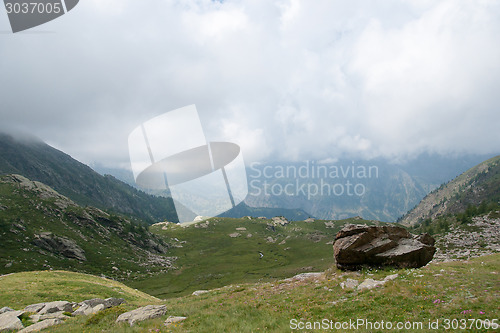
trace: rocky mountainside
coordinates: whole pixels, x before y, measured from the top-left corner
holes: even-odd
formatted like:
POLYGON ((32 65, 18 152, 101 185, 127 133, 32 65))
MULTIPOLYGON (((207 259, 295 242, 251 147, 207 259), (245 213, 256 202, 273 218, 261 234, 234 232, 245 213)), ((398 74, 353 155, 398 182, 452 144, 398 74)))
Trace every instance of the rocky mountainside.
POLYGON ((171 199, 152 196, 138 190, 109 175, 103 176, 94 171, 89 167, 72 158, 68 155, 34 138, 16 138, 10 135, 0 133, 0 174, 19 174, 32 180, 41 182, 48 185, 60 193, 81 205, 88 205, 134 216, 150 223, 167 220, 172 222, 177 220, 174 206, 171 199))
POLYGON ((368 219, 393 222, 414 207, 431 191, 473 166, 489 157, 472 155, 457 157, 424 154, 410 161, 398 163, 383 159, 369 160, 340 160, 328 163, 312 162, 292 163, 256 164, 250 166, 247 171, 249 183, 249 194, 245 201, 249 206, 262 207, 299 208, 320 219, 341 219, 357 216, 368 219))
POLYGON ((490 205, 497 206, 500 202, 500 155, 486 161, 468 170, 459 176, 430 193, 414 208, 405 215, 399 222, 404 225, 411 226, 421 223, 429 219, 433 220, 441 216, 464 213, 468 207, 477 207, 482 205, 485 207, 490 205))
POLYGON ((500 212, 496 211, 488 214, 472 217, 470 223, 465 224, 461 223, 455 223, 450 226, 447 232, 437 236, 437 242, 436 246, 438 250, 434 257, 435 261, 444 261, 461 259, 465 259, 487 255, 500 252, 500 212))
POLYGON ((20 271, 40 269, 63 269, 109 276, 120 279, 141 277, 170 269, 174 259, 167 256, 168 243, 148 231, 147 227, 127 219, 93 207, 81 207, 71 200, 42 183, 30 180, 20 175, 2 175, 0 179, 0 274, 20 271))

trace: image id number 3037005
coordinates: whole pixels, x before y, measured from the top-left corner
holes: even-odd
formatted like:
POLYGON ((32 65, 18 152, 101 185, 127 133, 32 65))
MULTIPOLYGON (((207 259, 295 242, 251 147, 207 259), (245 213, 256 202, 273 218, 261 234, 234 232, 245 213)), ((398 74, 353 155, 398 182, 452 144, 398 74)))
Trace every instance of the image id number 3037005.
POLYGON ((8 14, 14 13, 17 14, 32 14, 37 13, 42 14, 46 13, 49 14, 53 13, 58 14, 62 12, 63 10, 61 3, 41 2, 25 2, 21 3, 17 2, 14 3, 10 2, 6 2, 5 7, 8 14))

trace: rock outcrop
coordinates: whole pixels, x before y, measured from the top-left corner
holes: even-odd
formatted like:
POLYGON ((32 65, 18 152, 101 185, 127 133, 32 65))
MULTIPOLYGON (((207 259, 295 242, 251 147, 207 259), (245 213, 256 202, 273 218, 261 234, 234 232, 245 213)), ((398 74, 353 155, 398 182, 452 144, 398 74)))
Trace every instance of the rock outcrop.
POLYGON ((167 311, 167 307, 164 305, 149 305, 142 307, 122 314, 117 318, 116 323, 124 322, 128 322, 132 326, 139 321, 143 321, 149 319, 153 319, 165 315, 167 311))
POLYGON ((44 303, 44 306, 39 310, 36 312, 40 315, 43 315, 52 313, 61 312, 72 312, 75 305, 75 303, 64 301, 56 301, 52 302, 44 303))
POLYGON ((1 314, 0 315, 0 332, 8 331, 12 331, 21 329, 24 327, 21 321, 18 317, 24 313, 23 311, 7 311, 1 314))
POLYGON ((55 235, 50 232, 43 232, 40 234, 35 236, 33 243, 37 246, 52 253, 61 255, 68 258, 76 259, 80 261, 86 261, 85 253, 83 249, 79 247, 75 241, 65 237, 60 237, 55 235))
POLYGON ((126 301, 122 298, 109 298, 105 299, 95 298, 94 299, 86 300, 82 302, 78 303, 79 307, 76 311, 74 311, 73 315, 88 315, 93 314, 105 309, 122 304, 122 303, 126 301))
POLYGON ((8 307, 4 307, 0 309, 0 332, 9 331, 19 331, 20 333, 35 332, 39 331, 51 326, 61 324, 65 320, 71 316, 80 315, 87 315, 94 314, 102 310, 122 304, 125 300, 122 298, 110 298, 104 299, 94 298, 78 303, 63 301, 57 301, 32 304, 27 306, 22 310, 14 310, 8 307), (25 328, 20 318, 29 315, 29 319, 33 324, 26 327, 25 328))
POLYGON ((38 322, 23 329, 18 332, 18 333, 22 333, 37 332, 46 328, 63 323, 62 319, 54 318, 53 319, 49 319, 42 321, 38 322))
MULTIPOLYGON (((4 307, 0 308, 0 332, 9 332, 14 331, 22 333, 35 332, 42 330, 51 326, 61 324, 71 316, 83 315, 86 316, 91 315, 108 308, 118 306, 126 301, 122 298, 113 298, 104 299, 96 298, 83 301, 78 303, 63 301, 58 301, 32 304, 27 306, 22 310, 14 310, 8 307, 4 307), (29 315, 29 319, 33 324, 25 327, 20 319, 29 315)), ((127 322, 131 327, 137 322, 160 317, 165 315, 168 308, 164 305, 147 305, 128 312, 123 313, 117 318, 116 323, 127 322)), ((169 316, 165 322, 165 326, 178 323, 186 319, 188 317, 174 316, 169 316)))
POLYGON ((284 226, 290 223, 285 217, 281 216, 277 216, 272 218, 270 223, 269 224, 269 225, 276 226, 284 226))
POLYGON ((378 226, 356 225, 346 225, 346 226, 337 233, 334 245, 334 254, 337 267, 346 270, 354 270, 358 269, 362 266, 384 266, 407 267, 414 268, 424 266, 431 261, 436 250, 434 246, 434 239, 430 236, 426 234, 415 236, 410 233, 404 228, 397 226, 378 226))
POLYGON ((433 261, 446 261, 453 260, 476 257, 500 252, 500 218, 493 216, 499 216, 500 212, 496 211, 491 214, 481 216, 473 217, 472 222, 467 225, 452 225, 449 231, 437 239, 437 251, 434 257, 433 261))

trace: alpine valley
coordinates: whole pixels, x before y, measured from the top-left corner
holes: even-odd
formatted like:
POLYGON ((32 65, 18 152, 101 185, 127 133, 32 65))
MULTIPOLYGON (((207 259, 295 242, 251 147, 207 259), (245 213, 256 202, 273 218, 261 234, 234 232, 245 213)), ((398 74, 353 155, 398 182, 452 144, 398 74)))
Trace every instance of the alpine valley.
MULTIPOLYGON (((479 156, 455 157, 422 156, 411 163, 395 164, 384 161, 338 161, 327 164, 308 164, 316 167, 326 165, 329 171, 339 170, 339 181, 362 181, 366 190, 365 197, 342 201, 342 196, 311 198, 276 196, 249 196, 247 202, 222 216, 184 224, 177 224, 171 199, 145 193, 109 175, 103 176, 65 154, 35 139, 19 139, 2 133, 0 142, 0 275, 0 310, 10 312, 30 305, 65 300, 76 308, 123 298, 124 304, 96 307, 83 317, 66 310, 47 332, 166 332, 261 331, 280 332, 328 318, 328 324, 348 322, 352 315, 374 321, 423 322, 421 332, 434 332, 429 323, 445 318, 455 320, 474 318, 481 332, 498 317, 500 213, 500 157, 487 158, 475 163, 479 156), (332 246, 337 232, 347 224, 388 225, 395 222, 414 233, 428 232, 436 238, 437 254, 427 266, 416 269, 365 269, 355 272, 342 272, 335 266, 332 246), (130 324, 115 323, 118 317, 147 304, 147 309, 164 309, 157 318, 130 324), (375 165, 379 176, 361 177, 360 169, 375 165)), ((304 163, 249 166, 248 179, 284 185, 304 163)), ((19 319, 27 330, 40 315, 20 310, 19 319)), ((363 326, 359 332, 373 331, 363 326)))

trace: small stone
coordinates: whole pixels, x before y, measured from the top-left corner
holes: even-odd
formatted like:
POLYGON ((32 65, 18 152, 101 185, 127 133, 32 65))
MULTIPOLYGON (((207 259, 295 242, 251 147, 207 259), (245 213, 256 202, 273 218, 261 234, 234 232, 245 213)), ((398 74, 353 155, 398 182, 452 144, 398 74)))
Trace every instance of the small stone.
POLYGON ((359 281, 357 280, 348 278, 346 281, 340 283, 340 287, 343 289, 352 289, 356 288, 359 284, 359 281))
POLYGON ((324 222, 324 223, 327 229, 328 228, 333 228, 335 227, 335 223, 332 221, 327 221, 329 222, 324 222))
POLYGON ((298 280, 300 281, 310 279, 316 279, 320 278, 324 276, 324 273, 320 272, 305 272, 307 273, 302 273, 294 276, 290 278, 285 279, 285 281, 289 281, 298 280))
POLYGON ((276 241, 276 240, 269 236, 269 237, 266 238, 266 241, 269 243, 275 243, 276 241))
POLYGON ((168 326, 172 324, 184 321, 188 317, 176 316, 169 316, 165 322, 165 326, 168 326))
POLYGON ((393 274, 385 277, 384 280, 384 281, 388 282, 386 281, 391 281, 396 279, 399 275, 396 273, 397 274, 393 274))
POLYGON ((197 296, 210 292, 207 290, 196 290, 198 291, 194 291, 192 294, 192 295, 197 296))
POLYGON ((369 278, 369 279, 364 280, 357 288, 357 290, 361 291, 367 289, 365 290, 369 290, 382 285, 385 284, 385 281, 380 281, 374 280, 369 278))

